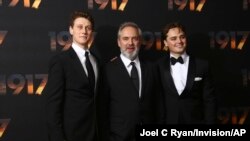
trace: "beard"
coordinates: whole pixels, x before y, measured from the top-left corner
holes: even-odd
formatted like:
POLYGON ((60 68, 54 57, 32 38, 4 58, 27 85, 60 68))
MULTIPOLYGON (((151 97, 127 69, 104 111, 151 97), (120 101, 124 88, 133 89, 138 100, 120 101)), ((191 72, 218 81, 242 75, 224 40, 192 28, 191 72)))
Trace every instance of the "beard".
POLYGON ((135 47, 135 50, 134 51, 129 53, 129 52, 126 51, 126 49, 121 49, 123 48, 120 49, 121 53, 122 54, 126 57, 132 61, 136 58, 139 52, 139 48, 135 47))

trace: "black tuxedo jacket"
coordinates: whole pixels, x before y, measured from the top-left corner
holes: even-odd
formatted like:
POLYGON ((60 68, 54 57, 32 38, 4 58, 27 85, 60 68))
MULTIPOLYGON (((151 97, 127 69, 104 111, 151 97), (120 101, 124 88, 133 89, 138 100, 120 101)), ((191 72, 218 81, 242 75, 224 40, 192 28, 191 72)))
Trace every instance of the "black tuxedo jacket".
MULTIPOLYGON (((46 97, 46 110, 48 125, 49 141, 94 141, 96 133, 96 111, 95 100, 96 94, 91 88, 87 76, 79 59, 72 47, 67 50, 53 57, 50 62, 49 71, 48 82, 43 93, 46 97)), ((98 81, 97 83, 97 89, 98 87, 98 81)))
POLYGON ((157 83, 154 71, 152 65, 144 62, 140 61, 141 66, 142 78, 142 83, 141 98, 139 98, 139 94, 136 89, 125 66, 120 57, 119 57, 114 60, 108 63, 105 68, 104 72, 103 89, 99 99, 100 103, 99 107, 101 112, 100 116, 102 124, 99 125, 103 126, 99 129, 101 129, 102 139, 106 141, 131 141, 135 140, 135 128, 137 124, 156 123, 160 123, 160 110, 160 106, 161 101, 160 94, 157 88, 157 83))
POLYGON ((210 73, 208 62, 194 57, 190 56, 186 86, 184 90, 180 96, 177 91, 170 71, 171 71, 170 62, 170 58, 169 54, 161 58, 158 62, 158 68, 160 76, 162 89, 164 94, 165 108, 165 123, 168 124, 214 124, 216 121, 216 97, 212 80, 211 71, 210 73))

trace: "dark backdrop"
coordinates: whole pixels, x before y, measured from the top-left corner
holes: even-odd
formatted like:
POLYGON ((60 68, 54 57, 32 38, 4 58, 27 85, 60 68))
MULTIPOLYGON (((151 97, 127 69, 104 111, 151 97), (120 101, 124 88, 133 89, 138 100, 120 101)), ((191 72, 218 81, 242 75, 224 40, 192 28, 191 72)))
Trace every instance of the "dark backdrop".
POLYGON ((93 14, 96 24, 95 33, 95 42, 94 46, 102 57, 105 63, 120 52, 116 44, 116 34, 119 24, 125 21, 134 21, 142 28, 144 40, 143 45, 144 57, 154 61, 160 57, 159 52, 164 49, 161 37, 161 30, 165 24, 174 21, 179 21, 186 25, 188 34, 189 52, 202 58, 208 59, 211 63, 217 89, 219 105, 218 118, 221 124, 250 124, 250 94, 249 90, 250 84, 250 42, 249 38, 250 24, 250 0, 181 0, 102 0, 0 0, 0 140, 7 141, 47 141, 46 133, 44 105, 45 101, 44 97, 41 93, 47 81, 48 61, 54 54, 58 53, 68 46, 70 42, 70 37, 68 31, 68 18, 70 13, 75 10, 88 10, 93 14))

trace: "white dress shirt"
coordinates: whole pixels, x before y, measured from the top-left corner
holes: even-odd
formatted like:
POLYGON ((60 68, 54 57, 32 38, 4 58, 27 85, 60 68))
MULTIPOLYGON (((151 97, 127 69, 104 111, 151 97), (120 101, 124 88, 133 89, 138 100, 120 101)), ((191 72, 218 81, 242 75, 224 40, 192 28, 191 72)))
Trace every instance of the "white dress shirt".
MULTIPOLYGON (((183 58, 184 63, 182 64, 178 62, 174 65, 173 66, 170 62, 171 68, 171 73, 174 83, 179 95, 181 95, 181 94, 185 88, 187 79, 188 68, 189 62, 189 57, 186 52, 180 56, 183 58)), ((170 57, 174 57, 171 53, 170 56, 170 57)))
POLYGON ((72 43, 72 47, 76 53, 82 65, 84 70, 88 77, 88 73, 85 63, 86 60, 85 53, 87 50, 89 53, 89 58, 93 68, 95 76, 95 86, 97 81, 98 76, 97 65, 95 57, 94 57, 88 49, 86 50, 85 50, 77 45, 78 44, 72 43))

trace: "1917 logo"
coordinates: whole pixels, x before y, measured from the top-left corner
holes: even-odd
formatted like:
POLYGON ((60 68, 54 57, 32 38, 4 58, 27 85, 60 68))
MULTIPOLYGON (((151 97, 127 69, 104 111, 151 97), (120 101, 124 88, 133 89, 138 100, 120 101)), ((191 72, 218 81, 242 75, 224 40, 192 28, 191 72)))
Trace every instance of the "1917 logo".
POLYGON ((0 31, 0 44, 1 46, 3 42, 8 32, 9 31, 0 31))
POLYGON ((0 119, 0 140, 3 135, 10 121, 10 119, 0 119))
MULTIPOLYGON (((38 9, 40 4, 41 4, 41 1, 43 0, 11 0, 8 4, 9 7, 13 7, 17 6, 18 3, 20 3, 20 1, 23 1, 23 6, 26 8, 31 8, 38 9)), ((2 3, 6 3, 2 1, 4 0, 0 0, 0 6, 4 4, 2 3)))
POLYGON ((199 0, 199 2, 196 1, 198 0, 168 0, 168 10, 174 10, 175 6, 178 6, 178 10, 181 11, 185 9, 185 8, 189 8, 190 11, 196 11, 201 12, 204 5, 206 1, 207 0, 199 0))
POLYGON ((128 2, 128 0, 120 0, 119 1, 121 1, 119 5, 118 3, 118 0, 94 0, 88 0, 88 9, 94 9, 94 3, 95 3, 99 5, 99 9, 102 10, 106 8, 110 1, 111 7, 112 10, 117 10, 124 11, 126 6, 128 2))

